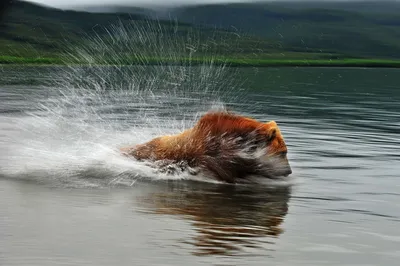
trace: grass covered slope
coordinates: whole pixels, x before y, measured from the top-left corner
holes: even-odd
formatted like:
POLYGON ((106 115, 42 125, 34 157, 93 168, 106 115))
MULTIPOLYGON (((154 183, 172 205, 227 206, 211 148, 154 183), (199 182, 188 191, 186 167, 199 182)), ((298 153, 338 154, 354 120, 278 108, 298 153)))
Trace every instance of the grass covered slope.
POLYGON ((366 7, 371 5, 368 1, 348 2, 344 3, 314 2, 302 3, 305 1, 292 2, 277 1, 273 3, 214 5, 209 5, 181 8, 176 10, 176 15, 181 21, 212 25, 218 25, 222 27, 234 27, 243 32, 249 32, 280 43, 283 51, 300 52, 313 52, 334 53, 347 56, 377 58, 400 58, 400 13, 394 11, 396 6, 400 11, 400 2, 389 2, 379 1, 380 8, 374 12, 366 7))
MULTIPOLYGON (((206 58, 203 57, 199 58, 146 58, 145 62, 134 58, 128 58, 127 60, 117 63, 121 65, 137 65, 141 64, 152 65, 189 65, 201 65, 205 62, 211 62, 215 65, 225 65, 231 67, 363 67, 386 68, 400 68, 400 60, 382 59, 337 59, 333 60, 315 59, 296 59, 292 60, 288 59, 246 59, 224 58, 206 58)), ((72 64, 69 62, 59 58, 43 57, 37 58, 27 57, 0 56, 0 64, 11 65, 19 64, 30 65, 53 65, 72 64)), ((103 61, 96 64, 101 65, 114 64, 111 62, 103 61)), ((88 62, 75 62, 75 64, 85 64, 88 62)))
POLYGON ((0 23, 0 64, 61 64, 66 63, 87 64, 89 60, 72 59, 64 55, 76 52, 75 47, 86 47, 86 40, 91 40, 90 54, 95 55, 91 63, 99 64, 199 64, 205 60, 220 64, 226 63, 231 66, 344 66, 399 67, 400 51, 400 17, 396 12, 381 11, 372 13, 347 9, 313 7, 311 2, 303 6, 290 7, 263 3, 251 4, 209 5, 178 8, 171 11, 171 17, 176 16, 179 21, 157 21, 146 19, 146 10, 142 9, 138 15, 123 13, 124 9, 113 9, 113 13, 92 13, 81 11, 66 11, 41 6, 17 0, 0 23), (106 50, 114 45, 113 50, 106 50))
POLYGON ((101 29, 101 26, 118 19, 122 21, 127 21, 132 18, 137 19, 142 18, 126 14, 96 14, 85 12, 65 11, 22 1, 14 1, 11 7, 7 11, 0 23, 0 52, 2 56, 27 57, 57 56, 65 47, 66 42, 72 45, 80 42, 85 36, 95 28, 101 29))

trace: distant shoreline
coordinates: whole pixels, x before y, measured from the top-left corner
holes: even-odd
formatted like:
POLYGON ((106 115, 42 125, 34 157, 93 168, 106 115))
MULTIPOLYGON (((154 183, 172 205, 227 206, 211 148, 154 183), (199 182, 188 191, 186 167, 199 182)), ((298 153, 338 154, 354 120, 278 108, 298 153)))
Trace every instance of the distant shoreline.
POLYGON ((125 60, 116 64, 111 61, 104 60, 104 61, 92 64, 85 62, 70 62, 57 58, 43 57, 39 58, 0 56, 0 65, 4 66, 8 65, 13 66, 51 66, 74 65, 86 66, 95 65, 102 65, 106 66, 113 65, 127 66, 132 65, 200 65, 204 64, 225 65, 228 67, 355 67, 378 68, 400 68, 400 60, 372 59, 248 59, 226 58, 178 58, 174 59, 164 58, 144 58, 140 60, 128 58, 125 60))

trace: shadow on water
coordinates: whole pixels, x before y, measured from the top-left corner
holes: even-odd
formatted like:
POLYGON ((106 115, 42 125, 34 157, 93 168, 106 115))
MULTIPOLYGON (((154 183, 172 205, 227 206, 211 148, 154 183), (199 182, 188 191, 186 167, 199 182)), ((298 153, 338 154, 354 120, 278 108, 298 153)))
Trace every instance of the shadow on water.
POLYGON ((232 256, 239 255, 243 256, 247 249, 256 250, 262 250, 269 249, 271 244, 274 244, 274 239, 278 238, 283 232, 282 224, 287 213, 292 188, 288 186, 269 187, 262 185, 237 186, 191 182, 163 182, 157 185, 163 186, 161 190, 149 193, 135 200, 153 214, 177 216, 189 220, 196 232, 189 240, 181 240, 185 244, 194 246, 193 254, 199 256, 208 256, 219 255, 232 256))

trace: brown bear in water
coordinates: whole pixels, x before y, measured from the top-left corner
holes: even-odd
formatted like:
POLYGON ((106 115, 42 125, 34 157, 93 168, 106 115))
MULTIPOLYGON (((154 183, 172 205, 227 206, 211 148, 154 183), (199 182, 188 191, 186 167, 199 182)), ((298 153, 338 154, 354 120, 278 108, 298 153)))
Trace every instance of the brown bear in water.
POLYGON ((283 137, 277 125, 274 121, 263 123, 253 119, 227 112, 210 112, 201 117, 194 127, 176 135, 158 137, 148 142, 130 147, 121 148, 121 152, 127 156, 133 157, 138 160, 143 160, 155 162, 184 163, 191 168, 200 169, 220 181, 235 183, 245 179, 250 176, 261 176, 271 178, 290 175, 292 171, 286 156, 287 150, 283 137))

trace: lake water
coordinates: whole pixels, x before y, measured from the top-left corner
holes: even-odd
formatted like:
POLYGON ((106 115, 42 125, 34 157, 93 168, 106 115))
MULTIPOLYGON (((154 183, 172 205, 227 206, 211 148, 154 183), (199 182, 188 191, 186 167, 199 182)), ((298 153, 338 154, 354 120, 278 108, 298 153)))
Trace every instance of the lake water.
POLYGON ((0 76, 0 265, 278 265, 397 265, 400 258, 400 70, 387 69, 311 68, 239 68, 223 70, 219 68, 177 68, 142 70, 107 70, 57 69, 41 67, 21 68, 3 67, 0 76), (203 181, 189 180, 185 173, 172 177, 159 174, 149 167, 121 157, 114 149, 123 145, 143 142, 157 135, 175 132, 192 125, 200 112, 225 105, 236 112, 266 121, 276 120, 286 140, 293 172, 288 181, 243 185, 227 185, 203 181))

